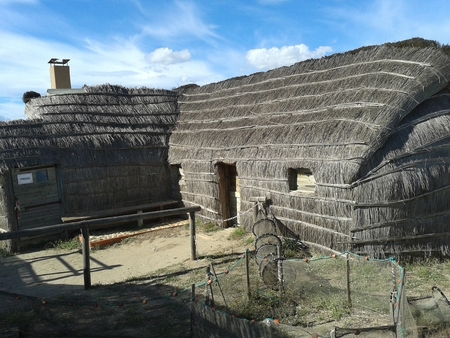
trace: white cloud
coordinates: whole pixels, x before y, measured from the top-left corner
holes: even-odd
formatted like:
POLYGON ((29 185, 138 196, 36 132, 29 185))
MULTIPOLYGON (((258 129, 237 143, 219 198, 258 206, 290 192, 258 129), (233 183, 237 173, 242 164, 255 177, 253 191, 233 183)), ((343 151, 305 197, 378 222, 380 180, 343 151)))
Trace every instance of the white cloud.
POLYGON ((168 89, 191 82, 202 84, 214 81, 219 75, 210 69, 206 62, 200 61, 192 61, 189 51, 183 50, 177 52, 167 47, 159 48, 147 55, 132 42, 119 40, 115 43, 105 44, 90 40, 88 45, 92 55, 90 57, 84 54, 79 66, 78 81, 90 85, 108 82, 114 84, 120 84, 126 86, 143 86, 168 89))
POLYGON ((346 39, 352 41, 358 45, 366 45, 397 41, 417 37, 428 39, 436 40, 442 43, 448 43, 450 34, 450 22, 448 18, 448 10, 450 7, 447 1, 443 2, 431 3, 427 6, 422 6, 421 2, 408 0, 376 0, 372 1, 362 2, 356 6, 342 3, 340 7, 328 7, 328 14, 334 24, 333 28, 337 31, 341 30, 348 36, 346 39))
MULTIPOLYGON (((171 6, 163 15, 156 16, 156 20, 146 25, 142 30, 144 35, 148 35, 158 39, 165 40, 182 36, 190 36, 205 41, 212 41, 215 39, 219 38, 215 31, 215 26, 207 24, 202 20, 199 9, 191 2, 174 1, 175 6, 171 6)), ((155 16, 149 16, 150 19, 155 18, 155 16)))
POLYGON ((328 53, 332 52, 332 48, 327 46, 321 46, 312 51, 304 43, 299 45, 291 46, 284 46, 280 48, 274 47, 269 49, 263 48, 249 50, 246 55, 247 61, 254 67, 261 70, 266 68, 266 70, 276 68, 278 67, 291 65, 298 62, 313 58, 319 58, 326 55, 328 53))
POLYGON ((174 52, 172 49, 166 48, 159 48, 154 51, 148 55, 147 59, 150 63, 157 64, 172 64, 189 61, 191 56, 188 50, 182 50, 178 52, 174 52))
POLYGON ((189 83, 196 83, 200 85, 224 79, 219 71, 213 70, 211 65, 207 61, 191 60, 191 56, 188 50, 174 51, 167 47, 160 48, 151 52, 152 58, 131 40, 118 39, 114 41, 102 42, 87 39, 82 47, 53 41, 41 40, 27 36, 22 36, 0 31, 0 86, 2 90, 0 94, 0 121, 4 117, 8 119, 19 119, 23 118, 24 105, 21 100, 23 93, 32 90, 44 95, 50 86, 49 66, 47 63, 51 57, 70 59, 71 84, 73 88, 79 88, 85 85, 95 85, 109 83, 132 87, 142 86, 169 89, 189 83))

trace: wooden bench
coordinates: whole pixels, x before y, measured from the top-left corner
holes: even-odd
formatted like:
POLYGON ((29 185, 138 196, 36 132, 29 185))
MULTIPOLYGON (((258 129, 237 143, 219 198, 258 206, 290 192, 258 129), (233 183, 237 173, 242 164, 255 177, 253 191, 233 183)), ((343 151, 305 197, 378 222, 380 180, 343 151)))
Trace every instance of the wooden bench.
MULTIPOLYGON (((173 200, 166 200, 164 201, 156 202, 134 206, 117 208, 113 209, 103 210, 88 214, 79 214, 75 216, 69 216, 61 217, 62 223, 68 223, 109 217, 128 214, 135 212, 139 214, 146 210, 155 209, 164 210, 165 207, 171 206, 175 206, 180 202, 173 200)), ((143 219, 138 219, 138 226, 141 227, 143 226, 143 219)))

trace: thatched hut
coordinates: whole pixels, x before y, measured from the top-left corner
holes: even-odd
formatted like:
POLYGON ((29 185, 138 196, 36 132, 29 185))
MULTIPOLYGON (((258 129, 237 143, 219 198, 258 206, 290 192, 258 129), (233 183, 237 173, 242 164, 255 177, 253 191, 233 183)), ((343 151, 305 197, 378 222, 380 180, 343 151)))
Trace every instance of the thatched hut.
POLYGON ((241 213, 240 217, 224 223, 238 222, 248 230, 253 223, 252 208, 256 197, 264 196, 273 216, 286 231, 298 235, 307 243, 320 249, 329 248, 340 251, 348 250, 380 257, 405 253, 450 254, 450 95, 449 91, 450 59, 438 48, 428 47, 422 48, 410 47, 406 44, 369 47, 316 60, 310 60, 265 72, 227 80, 187 90, 179 99, 180 118, 170 139, 169 161, 173 169, 180 171, 180 185, 183 202, 188 205, 201 205, 201 217, 220 223, 241 213))
POLYGON ((30 99, 26 105, 25 113, 30 119, 0 123, 0 178, 1 182, 0 197, 0 228, 4 231, 21 230, 53 224, 60 224, 62 216, 88 214, 96 211, 161 201, 170 199, 171 193, 167 162, 169 134, 177 121, 177 92, 144 88, 129 89, 118 86, 85 87, 81 90, 56 90, 52 95, 30 99))

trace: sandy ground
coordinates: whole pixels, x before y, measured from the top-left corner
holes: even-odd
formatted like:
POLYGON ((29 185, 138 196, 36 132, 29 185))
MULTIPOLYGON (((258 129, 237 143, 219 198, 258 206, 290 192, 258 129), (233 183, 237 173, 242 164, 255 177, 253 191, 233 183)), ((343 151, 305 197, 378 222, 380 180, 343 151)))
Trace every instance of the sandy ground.
MULTIPOLYGON (((185 226, 157 231, 136 237, 124 243, 118 244, 99 250, 91 250, 91 279, 92 285, 101 284, 110 284, 124 281, 128 279, 152 274, 159 270, 173 265, 182 264, 187 268, 194 268, 208 264, 208 257, 216 254, 239 253, 246 251, 241 242, 227 239, 233 229, 226 229, 211 233, 197 233, 196 239, 198 259, 194 261, 190 260, 191 249, 190 244, 189 229, 185 226)), ((49 249, 40 251, 17 254, 13 256, 0 259, 0 292, 4 294, 16 294, 47 299, 55 298, 60 294, 75 291, 84 290, 83 263, 81 250, 70 251, 54 249, 49 249)))

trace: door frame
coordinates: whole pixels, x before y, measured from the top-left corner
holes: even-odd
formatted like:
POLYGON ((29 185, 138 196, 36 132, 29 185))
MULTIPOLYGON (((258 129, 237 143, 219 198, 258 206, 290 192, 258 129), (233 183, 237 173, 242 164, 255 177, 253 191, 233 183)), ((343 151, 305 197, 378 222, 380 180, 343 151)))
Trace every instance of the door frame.
POLYGON ((236 168, 236 164, 229 164, 220 162, 216 164, 219 187, 219 197, 222 220, 228 220, 222 222, 224 228, 230 227, 236 224, 236 218, 230 220, 230 218, 236 217, 239 211, 236 199, 232 200, 237 204, 232 206, 231 191, 237 191, 237 180, 238 174, 236 168), (232 212, 232 210, 236 210, 236 213, 232 212))

